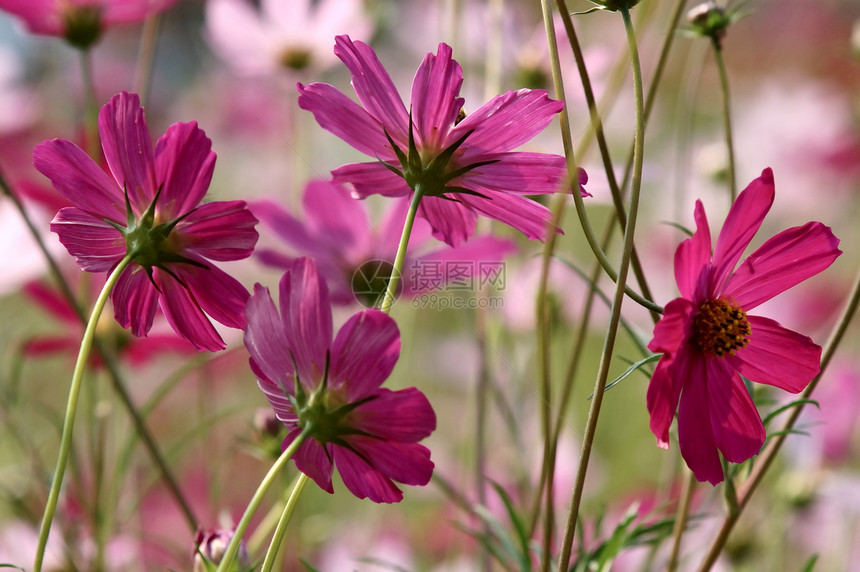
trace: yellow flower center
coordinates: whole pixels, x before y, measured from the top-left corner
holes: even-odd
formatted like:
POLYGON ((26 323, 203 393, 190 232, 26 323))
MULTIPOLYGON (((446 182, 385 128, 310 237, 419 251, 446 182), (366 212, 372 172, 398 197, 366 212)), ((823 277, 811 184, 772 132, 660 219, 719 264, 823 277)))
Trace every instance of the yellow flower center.
POLYGON ((710 353, 720 358, 728 354, 732 354, 738 349, 745 347, 748 343, 751 330, 749 322, 745 313, 738 304, 723 299, 709 300, 700 306, 698 315, 694 318, 693 327, 693 336, 694 344, 704 353, 710 353))

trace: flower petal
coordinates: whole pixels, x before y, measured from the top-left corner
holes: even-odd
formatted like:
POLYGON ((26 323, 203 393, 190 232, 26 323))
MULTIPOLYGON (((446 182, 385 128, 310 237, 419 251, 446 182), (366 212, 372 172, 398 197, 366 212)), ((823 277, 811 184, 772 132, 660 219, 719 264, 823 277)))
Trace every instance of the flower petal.
POLYGON ((682 345, 689 335, 690 329, 690 321, 696 305, 686 298, 677 298, 666 304, 661 320, 655 325, 653 339, 648 345, 648 349, 657 353, 663 352, 671 354, 679 351, 682 345))
POLYGON ((126 246, 125 241, 119 231, 102 219, 93 216, 75 207, 65 207, 58 212, 51 223, 50 229, 57 234, 60 241, 71 255, 75 257, 77 263, 83 270, 91 272, 104 272, 113 268, 126 253, 126 246))
POLYGON ((245 327, 244 309, 249 295, 245 287, 234 278, 219 268, 205 263, 202 258, 196 261, 204 267, 188 264, 180 264, 172 265, 171 269, 174 273, 190 291, 192 296, 200 306, 203 311, 217 321, 227 326, 235 328, 241 328, 245 327))
POLYGON ((303 257, 297 260, 280 280, 280 301, 282 320, 285 325, 288 347, 293 353, 300 379, 308 391, 313 391, 321 379, 325 369, 332 338, 332 319, 327 287, 319 275, 314 260, 303 257))
POLYGON ((160 187, 160 194, 157 211, 162 221, 167 221, 175 219, 189 211, 200 203, 209 188, 216 158, 215 154, 211 149, 211 141, 194 121, 188 123, 176 123, 170 126, 163 136, 159 138, 155 146, 154 159, 156 178, 160 187))
POLYGON ((352 84, 359 99, 366 110, 382 124, 390 136, 396 141, 405 142, 408 136, 409 117, 399 94, 390 77, 371 46, 361 41, 354 42, 346 35, 336 36, 334 52, 343 62, 351 73, 352 84))
MULTIPOLYGON (((274 410, 278 419, 285 423, 297 423, 297 416, 290 401, 285 392, 280 386, 262 377, 258 377, 258 386, 263 392, 265 396, 274 410)), ((259 362, 253 361, 251 363, 253 369, 259 366, 259 362)))
POLYGON ((376 390, 390 375, 398 359, 400 350, 400 336, 395 321, 385 313, 372 309, 360 312, 352 316, 339 331, 332 347, 329 385, 333 390, 342 387, 346 394, 348 401, 353 402, 361 400, 376 390))
MULTIPOLYGON (((293 380, 294 367, 289 354, 289 345, 280 314, 276 308, 268 289, 257 283, 245 307, 246 326, 244 330, 244 342, 252 361, 268 382, 278 382, 281 386, 275 388, 282 398, 284 393, 294 393, 293 380)), ((269 396, 270 392, 261 385, 261 389, 269 396)))
MULTIPOLYGON (((316 482, 319 487, 329 493, 333 493, 332 479, 333 463, 326 451, 321 444, 312 438, 307 438, 299 447, 293 456, 297 468, 316 482)), ((282 450, 286 449, 293 440, 300 434, 301 430, 297 428, 289 434, 282 444, 282 450)), ((336 447, 328 447, 335 450, 330 452, 335 455, 336 447)))
POLYGON ((180 249, 188 249, 205 258, 218 261, 227 261, 244 259, 251 255, 259 235, 254 228, 258 221, 248 208, 244 201, 218 201, 198 206, 174 228, 173 233, 179 236, 180 249))
MULTIPOLYGON (((650 427, 657 439, 659 448, 668 448, 669 440, 669 431, 677 409, 683 383, 683 379, 676 372, 685 368, 675 367, 675 356, 664 354, 660 359, 653 373, 648 387, 646 400, 650 418, 650 427)), ((682 356, 683 361, 687 356, 682 356)))
POLYGON ((453 180, 450 184, 470 188, 475 186, 493 190, 525 195, 552 193, 562 190, 561 185, 567 174, 565 157, 557 155, 540 153, 513 152, 509 153, 489 153, 481 156, 481 160, 494 161, 498 162, 478 167, 453 180))
POLYGON ((417 143, 421 146, 441 150, 449 130, 453 126, 465 99, 458 97, 463 79, 462 67, 452 57, 452 50, 450 46, 440 42, 436 55, 428 53, 419 67, 413 80, 411 95, 412 119, 420 139, 417 143))
POLYGON ((706 359, 708 392, 711 426, 716 444, 726 460, 735 463, 740 463, 758 454, 764 442, 765 432, 760 416, 739 375, 734 371, 726 360, 716 359, 706 359))
POLYGON ((120 276, 111 293, 111 300, 114 307, 115 318, 122 327, 131 329, 132 334, 136 336, 145 336, 151 328, 158 305, 159 293, 142 266, 132 263, 120 276))
POLYGON ((152 144, 143 109, 138 94, 122 92, 113 97, 100 111, 98 119, 98 126, 106 161, 114 178, 127 194, 138 215, 154 200, 156 189, 152 144))
POLYGON ((58 192, 82 210, 95 216, 105 218, 125 225, 127 220, 125 201, 120 188, 86 153, 70 141, 59 139, 45 141, 34 148, 33 156, 35 168, 48 178, 58 192))
POLYGON ((380 439, 408 443, 416 442, 430 435, 436 429, 436 416, 426 396, 419 390, 414 387, 396 391, 381 388, 374 392, 372 398, 355 409, 348 416, 349 425, 367 434, 380 439))
POLYGON ((388 503, 399 502, 403 496, 402 491, 394 485, 392 481, 355 453, 343 447, 333 447, 333 454, 340 474, 345 486, 358 498, 368 498, 372 501, 379 503, 383 502, 388 503))
POLYGON ((761 225, 773 202, 775 191, 772 170, 768 168, 763 171, 761 176, 750 183, 745 190, 740 193, 731 208, 718 238, 714 251, 710 295, 716 297, 722 293, 728 280, 738 261, 761 225))
POLYGON ((728 282, 724 295, 737 303, 747 312, 780 293, 811 277, 829 267, 842 252, 838 249, 839 240, 833 234, 830 229, 819 222, 810 222, 802 226, 788 229, 774 236, 753 252, 739 267, 728 282))
MULTIPOLYGON (((549 210, 538 202, 525 197, 492 191, 478 188, 478 191, 487 195, 489 199, 468 195, 460 195, 459 200, 485 216, 502 222, 522 232, 531 240, 546 240, 551 230, 551 214, 549 210)), ((556 234, 564 234, 560 228, 554 228, 556 234)))
POLYGON ((685 380, 678 413, 678 427, 679 447, 685 462, 700 482, 707 481, 714 485, 725 479, 714 436, 709 406, 709 384, 717 382, 706 378, 707 366, 704 359, 690 359, 687 371, 684 375, 685 380))
POLYGON ((364 204, 351 196, 349 190, 344 186, 330 181, 314 180, 306 185, 303 197, 303 206, 307 223, 317 242, 322 241, 326 250, 330 252, 340 251, 342 258, 351 259, 352 255, 364 253, 370 246, 369 242, 373 231, 368 211, 364 204))
POLYGON ((154 269, 155 280, 161 292, 160 301, 160 306, 169 324, 178 334, 192 343, 199 349, 214 351, 222 350, 226 347, 222 339, 189 289, 174 278, 159 269, 154 269))
POLYGON ((710 232, 706 215, 701 201, 697 200, 694 212, 694 217, 697 229, 691 238, 684 240, 677 248, 674 260, 675 278, 680 292, 685 299, 703 299, 707 297, 707 270, 710 264, 711 256, 711 243, 710 232))
POLYGON ((725 359, 744 376, 755 382, 775 386, 793 393, 801 392, 820 370, 821 347, 817 345, 808 337, 788 329, 771 319, 758 316, 746 316, 752 329, 748 344, 733 355, 728 355, 725 359))
POLYGON ((467 163, 488 152, 500 152, 509 151, 530 140, 546 128, 555 116, 563 107, 563 102, 549 99, 546 90, 536 90, 522 89, 497 96, 470 114, 452 129, 447 140, 450 144, 470 131, 474 131, 468 137, 463 145, 464 151, 463 160, 467 163))
POLYGON ((449 200, 433 196, 425 196, 420 202, 418 214, 430 223, 434 237, 445 242, 451 246, 456 247, 468 239, 474 232, 477 218, 474 212, 466 205, 462 194, 459 201, 449 200))
MULTIPOLYGON (((269 230, 274 232, 276 236, 298 251, 315 252, 316 239, 310 235, 304 223, 295 217, 278 202, 267 197, 249 204, 249 208, 257 219, 269 230)), ((254 254, 260 254, 259 248, 254 254)))
POLYGON ((434 465, 430 458, 430 450, 418 443, 405 443, 380 440, 361 435, 348 438, 348 444, 369 461, 372 467, 386 477, 401 483, 416 486, 422 486, 428 483, 432 475, 434 465))
POLYGON ((336 184, 351 184, 355 189, 354 197, 362 199, 375 194, 391 197, 397 197, 409 194, 411 190, 403 178, 394 173, 379 162, 371 163, 356 163, 343 165, 332 171, 332 182, 336 184))

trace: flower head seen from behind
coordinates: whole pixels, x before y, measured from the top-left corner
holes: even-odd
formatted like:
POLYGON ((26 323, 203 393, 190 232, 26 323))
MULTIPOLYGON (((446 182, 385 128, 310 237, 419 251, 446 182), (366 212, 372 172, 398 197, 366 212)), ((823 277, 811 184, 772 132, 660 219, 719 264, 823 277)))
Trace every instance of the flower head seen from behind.
POLYGON ((392 371, 399 356, 400 338, 396 324, 389 316, 375 309, 362 311, 352 316, 333 339, 331 310, 326 287, 311 259, 299 258, 280 280, 280 312, 266 289, 258 284, 246 307, 245 344, 250 354, 250 364, 258 379, 258 385, 289 432, 282 445, 284 449, 306 429, 311 432, 293 456, 299 470, 311 478, 323 489, 332 494, 332 469, 337 466, 345 486, 356 496, 378 502, 400 502, 402 493, 393 482, 422 486, 428 483, 434 467, 428 449, 418 443, 435 429, 435 415, 427 398, 416 387, 395 391, 380 387, 392 371))
POLYGON ((651 427, 661 447, 668 447, 669 430, 677 408, 678 416, 678 438, 682 456, 698 480, 718 484, 724 477, 718 450, 728 462, 740 463, 757 454, 764 443, 766 430, 741 377, 796 393, 801 391, 820 371, 821 348, 807 337, 786 328, 774 320, 747 313, 778 294, 826 269, 841 253, 838 239, 821 223, 813 222, 786 230, 770 238, 735 268, 773 203, 775 190, 772 171, 768 168, 739 195, 727 217, 712 254, 709 226, 701 202, 695 205, 696 232, 679 246, 675 255, 675 277, 681 296, 667 304, 648 349, 662 353, 646 393, 651 427))
POLYGON ((179 0, 0 0, 0 8, 21 18, 31 33, 63 37, 73 46, 85 49, 96 43, 105 29, 113 25, 140 21, 171 6, 179 0))
MULTIPOLYGON (((530 239, 545 239, 549 232, 549 210, 524 196, 557 192, 566 175, 566 160, 559 155, 511 151, 538 135, 562 108, 563 103, 549 99, 545 90, 520 90, 498 95, 469 115, 463 116, 464 99, 458 96, 464 75, 449 46, 440 43, 436 54, 427 54, 413 80, 409 112, 371 46, 340 35, 336 38, 335 53, 349 69, 361 106, 327 83, 299 84, 299 107, 312 112, 320 125, 377 161, 344 165, 332 172, 334 183, 351 184, 360 198, 373 194, 396 197, 411 194, 419 185, 423 194, 418 214, 429 222, 435 237, 455 247, 473 235, 478 213, 521 230, 530 239)), ((584 171, 579 171, 579 193, 586 194, 581 185, 586 179, 584 171)))
POLYGON ((128 254, 133 262, 122 272, 111 294, 116 320, 138 337, 148 334, 159 306, 173 329, 200 349, 216 351, 226 346, 207 316, 229 327, 244 328, 244 306, 249 293, 238 281, 209 262, 239 260, 250 256, 257 240, 256 219, 242 201, 200 203, 208 189, 216 158, 208 138, 195 122, 173 124, 153 147, 138 96, 124 92, 113 97, 100 111, 98 126, 111 177, 75 144, 63 139, 46 140, 34 149, 34 166, 52 181, 53 187, 76 206, 60 209, 50 226, 84 271, 109 272, 128 254))

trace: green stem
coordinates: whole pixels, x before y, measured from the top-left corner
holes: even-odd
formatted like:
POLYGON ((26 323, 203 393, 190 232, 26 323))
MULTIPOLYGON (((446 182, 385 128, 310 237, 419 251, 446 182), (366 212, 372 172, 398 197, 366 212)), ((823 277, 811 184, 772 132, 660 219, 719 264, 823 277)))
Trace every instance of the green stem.
MULTIPOLYGON (((700 567, 700 572, 707 572, 715 563, 727 541, 731 531, 773 462, 783 443, 798 419, 806 403, 802 402, 792 409, 783 426, 770 441, 768 445, 760 455, 750 476, 740 488, 737 495, 737 502, 734 510, 728 512, 721 527, 700 567)), ((820 371, 801 394, 799 399, 808 400, 822 377, 860 304, 860 272, 858 272, 847 304, 823 350, 820 371)))
POLYGON ((624 298, 625 287, 633 246, 634 235, 639 206, 643 162, 644 100, 641 70, 636 39, 629 11, 625 6, 620 9, 622 15, 628 40, 633 80, 636 115, 636 124, 634 140, 634 164, 628 221, 624 236, 624 245, 609 322, 600 361, 592 400, 587 419, 573 493, 559 563, 559 571, 563 572, 568 569, 574 535, 584 488, 585 478, 598 420, 619 324, 621 308, 624 298))
POLYGON ((98 111, 94 77, 91 62, 91 52, 89 49, 81 50, 81 69, 85 94, 85 123, 86 143, 85 147, 88 154, 93 158, 98 159, 98 150, 100 143, 98 128, 98 111))
POLYGON ((686 529, 691 503, 692 495, 696 482, 694 474, 690 471, 685 482, 681 497, 681 501, 677 509, 673 529, 673 542, 669 560, 666 568, 667 572, 674 572, 677 568, 679 560, 682 537, 686 529))
POLYGON ((152 75, 153 65, 156 49, 161 13, 157 12, 147 17, 144 22, 139 50, 134 82, 136 93, 138 93, 143 105, 148 98, 152 75))
POLYGON ((286 532, 288 523, 299 498, 305 486, 310 479, 303 472, 299 477, 287 501, 280 519, 274 532, 273 537, 266 554, 264 561, 262 565, 261 572, 272 572, 279 549, 286 532))
POLYGON ((423 187, 419 183, 415 188, 404 225, 391 274, 380 308, 384 313, 389 314, 392 306, 395 301, 397 288, 399 283, 410 236, 419 205, 424 193, 423 187))
POLYGON ((263 479, 257 489, 239 523, 219 565, 216 572, 225 572, 229 570, 235 557, 242 539, 255 513, 262 501, 265 494, 274 482, 276 477, 311 432, 306 428, 298 435, 275 462, 263 479))
POLYGON ((96 301, 84 333, 73 374, 65 416, 57 464, 40 530, 38 546, 33 571, 41 572, 45 549, 56 509, 68 459, 71 451, 72 437, 78 401, 82 384, 83 375, 99 318, 113 287, 122 273, 132 260, 132 255, 126 255, 119 263, 109 276, 96 301))
POLYGON ((718 39, 714 38, 712 42, 715 58, 719 72, 721 86, 723 109, 723 118, 728 158, 728 181, 731 199, 733 203, 737 196, 735 160, 731 121, 730 100, 730 94, 727 71, 724 60, 721 46, 718 39))

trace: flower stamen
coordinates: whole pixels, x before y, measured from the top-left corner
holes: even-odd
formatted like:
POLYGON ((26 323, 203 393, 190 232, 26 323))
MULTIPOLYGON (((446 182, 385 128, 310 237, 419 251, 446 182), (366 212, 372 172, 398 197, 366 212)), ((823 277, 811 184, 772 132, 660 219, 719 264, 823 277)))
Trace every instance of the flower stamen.
POLYGON ((707 301, 700 306, 698 315, 694 318, 693 327, 693 343, 702 353, 711 354, 721 359, 727 354, 731 354, 747 345, 751 331, 750 325, 745 313, 738 304, 722 299, 707 301))

